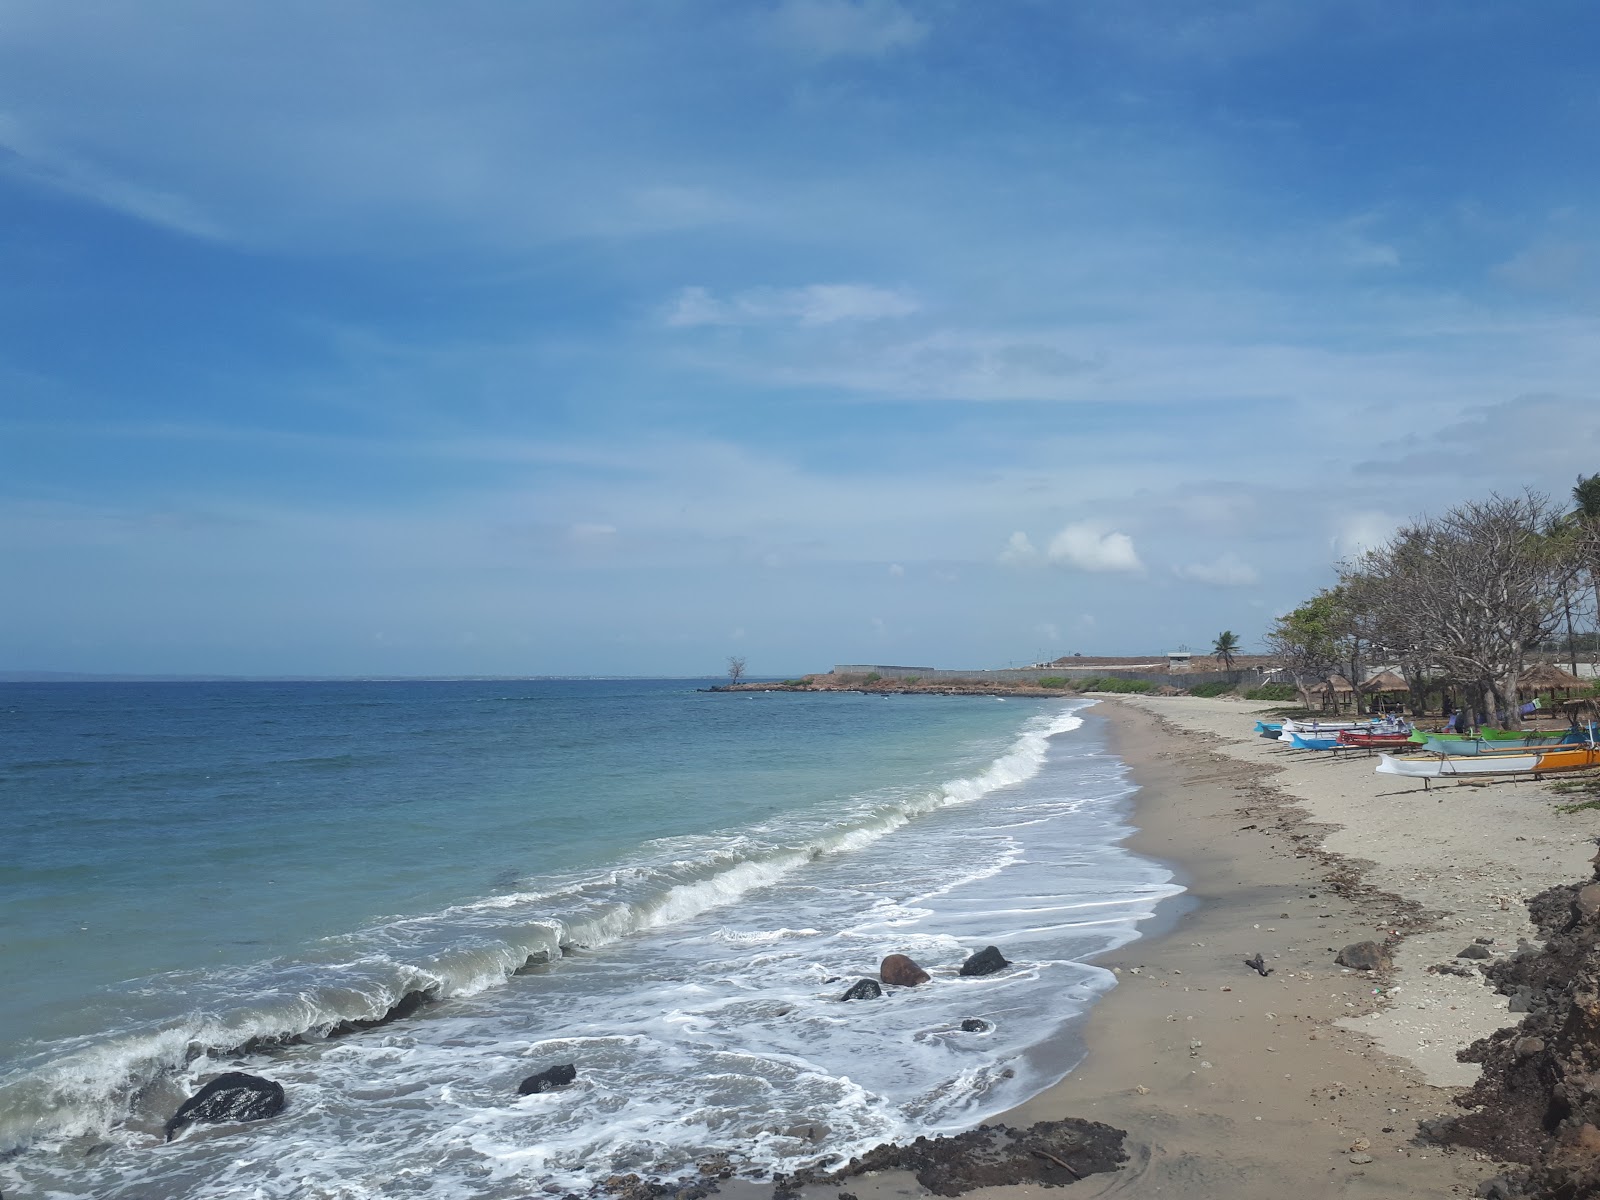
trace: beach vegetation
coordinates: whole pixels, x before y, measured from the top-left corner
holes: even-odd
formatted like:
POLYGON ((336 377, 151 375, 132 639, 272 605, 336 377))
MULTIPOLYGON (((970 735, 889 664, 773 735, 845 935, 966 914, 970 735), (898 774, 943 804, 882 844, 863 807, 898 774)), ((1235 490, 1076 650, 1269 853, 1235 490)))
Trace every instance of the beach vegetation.
POLYGON ((1293 685, 1282 683, 1268 683, 1259 687, 1246 691, 1246 699, 1255 701, 1278 702, 1290 701, 1297 698, 1297 690, 1293 685))
POLYGON ((1146 680, 1128 679, 1111 676, 1106 677, 1091 678, 1080 681, 1077 685, 1079 691, 1096 691, 1119 694, 1146 693, 1152 691, 1155 685, 1146 680))
POLYGON ((1195 685, 1188 689, 1190 695, 1205 698, 1212 698, 1234 692, 1238 684, 1227 681, 1214 681, 1195 685))
POLYGON ((906 676, 901 679, 901 683, 908 685, 917 685, 921 680, 921 676, 906 676))
POLYGON ((1518 496, 1494 496, 1456 506, 1437 517, 1421 518, 1400 529, 1390 542, 1340 566, 1341 589, 1370 640, 1400 664, 1415 695, 1426 695, 1428 668, 1436 667, 1459 687, 1479 722, 1491 718, 1508 729, 1517 724, 1528 649, 1554 636, 1570 606, 1572 581, 1583 568, 1582 541, 1564 532, 1570 525, 1545 496, 1530 491, 1518 496))
POLYGON ((1067 687, 1068 681, 1065 677, 1051 676, 1043 677, 1038 680, 1038 686, 1049 689, 1061 689, 1067 687))
POLYGON ((1215 639, 1212 650, 1213 655, 1220 661, 1225 672, 1232 671, 1235 657, 1241 648, 1241 644, 1237 635, 1230 630, 1224 630, 1215 639))
POLYGON ((1324 588, 1317 595, 1276 620, 1269 630, 1266 639, 1269 648, 1291 675, 1302 703, 1310 708, 1313 685, 1329 685, 1349 658, 1359 658, 1358 648, 1348 643, 1350 622, 1344 591, 1324 588))
POLYGON ((866 675, 863 680, 863 684, 871 685, 882 681, 882 675, 877 672, 873 672, 866 675))

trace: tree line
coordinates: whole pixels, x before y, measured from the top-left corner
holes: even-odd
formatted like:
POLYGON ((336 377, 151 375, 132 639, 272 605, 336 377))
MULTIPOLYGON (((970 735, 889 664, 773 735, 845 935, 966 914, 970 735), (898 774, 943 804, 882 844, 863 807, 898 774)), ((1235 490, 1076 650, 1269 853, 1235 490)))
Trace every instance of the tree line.
POLYGON ((1564 644, 1574 656, 1581 626, 1600 622, 1600 474, 1580 478, 1565 505, 1535 491, 1463 503, 1439 515, 1412 519, 1385 544, 1337 564, 1338 582, 1275 621, 1265 640, 1309 704, 1310 690, 1340 674, 1358 688, 1372 664, 1392 665, 1402 675, 1418 707, 1430 691, 1449 687, 1475 717, 1513 727, 1523 700, 1521 683, 1530 653, 1564 634, 1564 644))

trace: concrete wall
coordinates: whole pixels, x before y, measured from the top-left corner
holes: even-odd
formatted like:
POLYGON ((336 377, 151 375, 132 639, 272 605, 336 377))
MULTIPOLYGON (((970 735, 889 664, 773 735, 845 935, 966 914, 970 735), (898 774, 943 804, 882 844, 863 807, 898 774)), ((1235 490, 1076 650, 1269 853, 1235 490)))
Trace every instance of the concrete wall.
POLYGON ((1246 687, 1260 687, 1262 673, 1257 671, 1215 672, 1187 672, 1176 674, 1111 669, 1071 668, 1039 668, 950 670, 859 664, 839 664, 832 669, 835 675, 865 676, 877 674, 887 681, 913 677, 924 683, 968 680, 979 683, 995 682, 1036 683, 1043 678, 1065 678, 1071 680, 1109 676, 1121 679, 1144 680, 1156 686, 1168 685, 1179 688, 1189 688, 1200 684, 1236 680, 1246 687))

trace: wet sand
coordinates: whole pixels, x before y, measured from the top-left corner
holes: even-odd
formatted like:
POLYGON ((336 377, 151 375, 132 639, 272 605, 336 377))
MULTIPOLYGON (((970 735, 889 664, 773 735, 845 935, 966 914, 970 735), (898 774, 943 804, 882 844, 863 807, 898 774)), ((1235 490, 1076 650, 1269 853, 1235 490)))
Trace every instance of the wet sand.
MULTIPOLYGON (((1250 733, 1259 706, 1236 701, 1140 697, 1112 700, 1094 708, 1139 786, 1131 848, 1172 864, 1189 890, 1138 941, 1099 961, 1117 973, 1120 984, 1093 1009, 1084 1032, 1088 1057, 1059 1084, 1001 1118, 1012 1127, 1070 1116, 1105 1122, 1128 1131, 1125 1167, 1072 1184, 1070 1196, 1227 1196, 1239 1199, 1467 1195, 1498 1169, 1491 1161, 1416 1140, 1417 1120, 1458 1110, 1451 1100, 1479 1069, 1454 1060, 1457 1048, 1519 1018, 1479 976, 1429 973, 1430 964, 1475 965, 1454 955, 1482 937, 1498 958, 1532 935, 1522 902, 1530 894, 1589 875, 1595 814, 1558 815, 1546 786, 1526 781, 1422 791, 1420 783, 1374 775, 1375 758, 1289 751, 1250 733), (1338 949, 1368 939, 1393 946, 1394 969, 1374 974, 1336 966, 1338 949), (1258 952, 1272 973, 1264 977, 1243 963, 1258 952)), ((928 1194, 912 1175, 891 1171, 803 1191, 808 1200, 833 1200, 841 1189, 867 1200, 928 1194)), ((1016 1185, 968 1193, 1004 1200, 1046 1192, 1042 1185, 1016 1185)))

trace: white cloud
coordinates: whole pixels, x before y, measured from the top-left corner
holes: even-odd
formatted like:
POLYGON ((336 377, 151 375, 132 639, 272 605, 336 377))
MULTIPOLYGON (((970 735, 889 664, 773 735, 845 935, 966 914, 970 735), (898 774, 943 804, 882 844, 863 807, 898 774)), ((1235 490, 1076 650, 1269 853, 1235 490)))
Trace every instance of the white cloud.
POLYGON ((1173 571, 1179 578, 1218 587, 1241 587, 1255 585, 1260 579, 1259 571, 1232 552, 1226 552, 1214 561, 1207 563, 1194 563, 1174 566, 1173 571))
POLYGON ((822 58, 838 56, 877 56, 916 45, 926 37, 929 27, 893 0, 785 0, 773 15, 773 29, 782 42, 805 55, 822 58))
POLYGON ((905 573, 905 568, 900 563, 894 563, 889 565, 888 572, 891 577, 898 578, 904 577, 905 573))
POLYGON ((571 540, 582 543, 594 543, 607 541, 617 534, 617 528, 611 524, 592 522, 579 522, 572 525, 568 532, 571 540))
POLYGON ((1057 624, 1050 622, 1042 622, 1036 627, 1036 631, 1048 640, 1054 642, 1061 640, 1061 632, 1057 624))
POLYGON ((666 325, 677 327, 725 325, 797 324, 803 326, 822 326, 843 322, 872 321, 905 316, 919 311, 919 302, 903 292, 861 284, 815 284, 792 289, 760 288, 745 290, 722 300, 703 287, 685 287, 675 298, 665 314, 666 325))
POLYGON ((1336 519, 1335 532, 1329 543, 1339 558, 1353 557, 1386 544, 1403 522, 1402 518, 1378 510, 1369 510, 1345 514, 1336 519))
POLYGON ((1144 567, 1137 555, 1132 540, 1127 534, 1107 530, 1095 521, 1073 523, 1062 529, 1050 542, 1048 556, 1051 562, 1090 572, 1118 572, 1143 573, 1144 567))
POLYGON ((1006 546, 999 555, 999 561, 1004 564, 1017 566, 1035 564, 1041 561, 1041 557, 1025 532, 1018 531, 1011 534, 1006 546))

